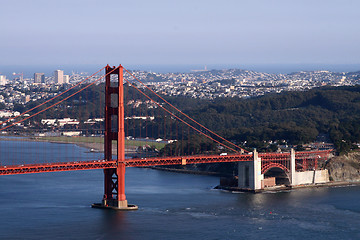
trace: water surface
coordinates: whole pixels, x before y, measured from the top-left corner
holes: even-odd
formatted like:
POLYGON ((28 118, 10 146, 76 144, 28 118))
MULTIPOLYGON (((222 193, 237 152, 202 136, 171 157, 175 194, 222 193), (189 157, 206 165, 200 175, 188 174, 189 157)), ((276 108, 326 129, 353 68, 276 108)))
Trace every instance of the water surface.
MULTIPOLYGON (((218 177, 174 173, 142 168, 128 168, 126 175, 126 192, 129 203, 138 205, 140 210, 131 212, 120 212, 90 208, 91 203, 100 201, 103 194, 103 170, 95 170, 4 176, 0 176, 0 239, 169 239, 334 239, 360 239, 360 186, 300 189, 290 191, 255 194, 230 192, 212 189, 219 183, 218 177)), ((69 146, 60 143, 64 153, 69 146)), ((85 153, 86 149, 76 147, 77 151, 85 153)), ((1 148, 1 154, 5 153, 5 149, 1 148)), ((45 152, 52 148, 43 148, 45 152)))

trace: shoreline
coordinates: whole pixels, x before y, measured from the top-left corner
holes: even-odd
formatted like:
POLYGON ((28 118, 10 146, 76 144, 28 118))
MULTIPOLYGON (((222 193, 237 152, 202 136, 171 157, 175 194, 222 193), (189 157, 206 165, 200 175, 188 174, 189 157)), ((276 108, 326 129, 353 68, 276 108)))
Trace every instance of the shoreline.
MULTIPOLYGON (((360 181, 330 181, 325 183, 309 184, 298 185, 294 186, 283 186, 285 185, 272 187, 257 190, 245 189, 236 187, 224 186, 218 185, 213 188, 216 189, 232 192, 249 192, 254 193, 275 192, 279 192, 289 190, 307 188, 313 188, 336 187, 341 187, 360 186, 360 181)), ((203 175, 223 177, 230 176, 225 174, 216 172, 206 172, 191 170, 162 167, 152 166, 154 167, 145 167, 148 168, 163 171, 173 172, 185 174, 190 174, 203 175)))
POLYGON ((299 185, 293 186, 278 186, 262 189, 256 190, 237 188, 239 187, 230 187, 218 185, 219 186, 214 187, 214 189, 217 189, 232 192, 244 192, 259 193, 274 192, 278 192, 307 188, 316 188, 337 187, 343 187, 360 186, 360 182, 358 181, 350 182, 338 181, 334 182, 335 181, 331 182, 314 184, 299 185))
MULTIPOLYGON (((13 138, 9 138, 3 137, 5 138, 0 138, 0 141, 17 141, 21 142, 25 141, 30 142, 45 142, 61 144, 74 144, 80 147, 89 149, 90 150, 95 150, 92 152, 96 152, 103 153, 104 151, 104 143, 88 142, 62 141, 57 141, 51 140, 41 139, 34 137, 22 137, 16 138, 18 137, 13 138)), ((125 148, 125 154, 137 154, 135 145, 130 147, 125 148)), ((115 146, 112 153, 113 155, 117 154, 117 150, 115 146)))

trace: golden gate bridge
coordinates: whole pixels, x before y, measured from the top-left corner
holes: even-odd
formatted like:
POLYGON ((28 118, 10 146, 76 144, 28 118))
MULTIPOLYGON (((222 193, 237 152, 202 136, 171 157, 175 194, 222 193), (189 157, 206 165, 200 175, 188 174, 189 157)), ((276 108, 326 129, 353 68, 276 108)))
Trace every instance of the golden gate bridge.
MULTIPOLYGON (((104 144, 104 158, 94 160, 34 163, 0 166, 0 175, 11 175, 32 173, 53 172, 98 169, 104 169, 104 195, 101 203, 92 205, 95 207, 110 208, 124 210, 135 210, 138 206, 128 204, 125 193, 125 167, 140 167, 174 165, 183 165, 205 163, 238 162, 251 163, 259 162, 258 167, 252 165, 253 176, 262 175, 274 168, 280 169, 295 183, 294 176, 296 172, 305 171, 309 169, 316 170, 320 168, 318 162, 330 157, 331 151, 313 151, 273 153, 265 153, 249 152, 224 138, 204 126, 177 108, 142 82, 121 65, 112 67, 108 65, 91 76, 91 77, 105 69, 105 75, 90 83, 66 97, 31 115, 27 114, 44 105, 83 84, 85 80, 78 83, 67 90, 24 112, 18 116, 9 119, 2 124, 9 124, 0 129, 2 131, 56 106, 96 83, 105 77, 105 121, 104 144), (137 158, 129 159, 125 158, 124 95, 124 82, 135 89, 168 114, 173 118, 205 137, 210 139, 217 144, 235 153, 226 155, 204 155, 137 158), (169 110, 149 96, 137 86, 124 77, 124 70, 130 76, 169 106, 177 113, 185 117, 190 123, 169 110), (23 119, 10 123, 17 118, 22 116, 23 119)), ((247 165, 245 174, 249 175, 249 170, 247 165)))

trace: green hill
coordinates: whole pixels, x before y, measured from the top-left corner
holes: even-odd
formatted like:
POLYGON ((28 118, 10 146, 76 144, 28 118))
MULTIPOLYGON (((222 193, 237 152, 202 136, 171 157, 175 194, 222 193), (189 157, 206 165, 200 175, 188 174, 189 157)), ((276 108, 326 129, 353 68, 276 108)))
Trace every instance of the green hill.
MULTIPOLYGON (((328 134, 336 147, 341 152, 348 151, 354 147, 353 143, 360 143, 360 86, 352 86, 350 87, 333 87, 317 88, 302 92, 283 92, 279 94, 270 94, 260 97, 248 99, 232 98, 220 98, 213 100, 205 100, 180 97, 166 97, 167 100, 204 125, 228 139, 240 144, 246 142, 247 148, 256 147, 263 150, 270 147, 264 145, 264 141, 286 140, 290 144, 299 144, 314 141, 319 133, 328 134)), ((125 86, 125 103, 129 103, 130 99, 140 100, 142 103, 137 106, 129 104, 125 107, 125 115, 130 116, 156 116, 155 120, 140 124, 134 120, 128 120, 126 127, 127 135, 157 138, 165 135, 169 139, 191 139, 190 135, 199 135, 194 132, 184 130, 181 124, 170 117, 165 115, 163 111, 158 108, 149 108, 149 104, 145 103, 147 99, 135 91, 125 86)), ((104 85, 100 84, 89 88, 78 96, 67 100, 45 114, 41 114, 36 117, 37 121, 42 118, 71 117, 80 119, 85 119, 97 117, 103 117, 104 91, 104 85)), ((210 143, 204 142, 203 147, 204 151, 209 151, 210 143)), ((38 102, 33 102, 25 106, 27 110, 38 102)), ((199 147, 201 142, 198 137, 194 138, 199 147)))

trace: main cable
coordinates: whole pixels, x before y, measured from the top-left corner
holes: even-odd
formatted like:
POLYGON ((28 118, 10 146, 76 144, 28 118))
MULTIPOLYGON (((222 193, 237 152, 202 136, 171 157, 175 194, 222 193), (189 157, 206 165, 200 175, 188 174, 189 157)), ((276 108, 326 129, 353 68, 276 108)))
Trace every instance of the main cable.
POLYGON ((212 131, 201 124, 183 112, 170 103, 154 91, 146 85, 141 81, 125 68, 124 68, 127 73, 129 74, 140 83, 157 96, 166 103, 190 120, 197 124, 201 127, 218 137, 228 143, 244 151, 245 152, 250 152, 246 150, 229 141, 212 131))

